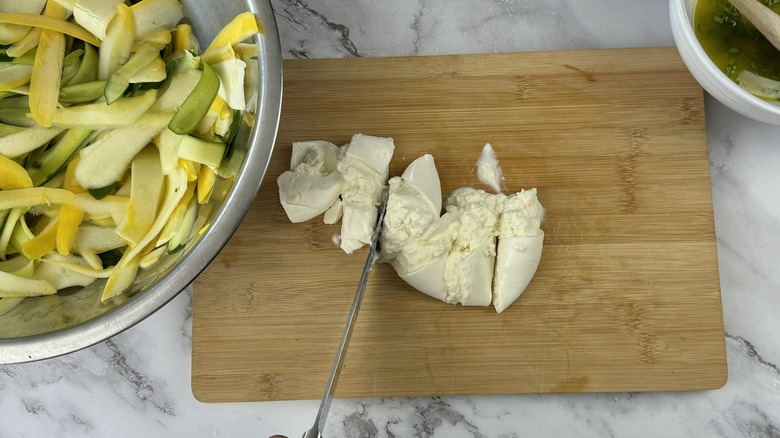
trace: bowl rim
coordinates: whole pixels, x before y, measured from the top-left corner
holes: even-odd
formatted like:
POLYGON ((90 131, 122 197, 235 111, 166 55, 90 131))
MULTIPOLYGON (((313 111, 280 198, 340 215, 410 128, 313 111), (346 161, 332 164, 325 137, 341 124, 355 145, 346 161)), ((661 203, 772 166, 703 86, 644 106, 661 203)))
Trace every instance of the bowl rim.
MULTIPOLYGON (((742 111, 732 108, 754 119, 755 115, 745 114, 745 111, 751 109, 760 111, 778 118, 776 123, 780 123, 780 106, 761 99, 748 92, 728 77, 717 67, 703 48, 695 34, 694 25, 687 6, 687 0, 670 0, 670 17, 674 40, 680 51, 686 50, 691 57, 691 62, 699 63, 696 69, 700 75, 704 76, 710 82, 701 84, 710 94, 717 95, 730 100, 733 104, 741 107, 742 111), (707 85, 714 87, 711 90, 707 85)), ((691 9, 694 8, 697 0, 692 0, 691 9)))
POLYGON ((264 178, 276 138, 281 113, 282 81, 283 76, 281 43, 272 4, 267 0, 245 0, 246 7, 261 18, 264 29, 263 37, 255 36, 265 60, 258 63, 261 82, 257 100, 256 119, 248 141, 251 146, 264 145, 264 147, 249 147, 244 162, 228 195, 212 221, 210 232, 203 235, 177 263, 148 289, 131 297, 128 301, 96 317, 75 326, 50 332, 25 337, 0 339, 0 364, 9 364, 29 362, 51 358, 78 351, 108 339, 137 324, 160 309, 190 285, 227 243, 248 211, 252 202, 241 204, 242 200, 254 200, 264 178))

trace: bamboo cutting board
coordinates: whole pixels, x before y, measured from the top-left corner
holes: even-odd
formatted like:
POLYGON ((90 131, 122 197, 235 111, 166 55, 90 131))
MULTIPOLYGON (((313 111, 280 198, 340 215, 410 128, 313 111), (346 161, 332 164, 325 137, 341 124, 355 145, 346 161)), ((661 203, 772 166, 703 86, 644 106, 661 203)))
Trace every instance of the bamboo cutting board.
POLYGON ((478 185, 473 166, 485 142, 492 142, 503 167, 507 191, 535 187, 546 210, 544 253, 535 278, 520 299, 504 313, 496 314, 492 308, 466 308, 444 304, 410 288, 385 264, 374 268, 338 386, 337 397, 362 397, 502 393, 698 390, 724 385, 727 374, 702 93, 673 48, 430 57, 286 61, 282 118, 276 149, 257 200, 229 244, 194 284, 192 388, 197 399, 211 402, 316 399, 321 397, 367 250, 347 256, 330 240, 339 226, 325 226, 320 218, 301 224, 290 224, 280 206, 275 179, 288 168, 292 141, 321 139, 344 145, 355 132, 394 137, 397 146, 390 173, 397 176, 414 159, 425 153, 434 154, 445 195, 459 186, 478 185))

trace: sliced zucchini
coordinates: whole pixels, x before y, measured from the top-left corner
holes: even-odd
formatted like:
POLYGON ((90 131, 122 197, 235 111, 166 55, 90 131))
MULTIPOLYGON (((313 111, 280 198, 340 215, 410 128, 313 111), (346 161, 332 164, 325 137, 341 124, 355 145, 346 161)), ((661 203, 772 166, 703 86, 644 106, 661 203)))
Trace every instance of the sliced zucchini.
POLYGON ((190 133, 196 129, 205 115, 209 110, 219 90, 220 82, 219 78, 212 68, 203 62, 203 72, 196 87, 185 100, 172 119, 168 126, 171 131, 181 135, 190 133))
POLYGON ((233 58, 223 61, 213 65, 212 67, 219 77, 220 81, 219 96, 224 99, 228 106, 234 110, 244 110, 246 106, 244 91, 244 87, 246 63, 240 59, 233 58))
POLYGON ((225 142, 217 141, 210 141, 204 140, 191 136, 183 136, 178 152, 179 157, 213 167, 219 167, 225 154, 226 148, 225 142))
POLYGON ((0 137, 0 155, 10 158, 15 158, 26 154, 47 144, 64 130, 57 128, 32 127, 6 136, 0 137))
POLYGON ((142 68, 131 77, 129 82, 132 84, 139 83, 156 83, 164 81, 167 76, 165 62, 159 56, 155 58, 148 64, 142 68))
POLYGON ((0 137, 3 137, 9 135, 18 133, 25 130, 27 128, 17 126, 2 124, 4 123, 0 123, 0 137))
MULTIPOLYGON (((15 208, 10 210, 5 220, 0 237, 0 260, 5 260, 8 253, 8 248, 14 231, 18 222, 23 215, 26 209, 22 208, 15 208)), ((1 210, 8 210, 6 209, 0 209, 1 210)))
POLYGON ((110 195, 116 190, 119 184, 118 182, 114 182, 106 186, 98 188, 90 188, 86 190, 93 198, 97 200, 101 200, 110 195))
POLYGON ((71 86, 72 85, 76 85, 84 83, 93 82, 97 80, 98 58, 97 52, 91 44, 85 43, 84 46, 84 52, 81 63, 76 73, 65 85, 71 86))
POLYGON ((138 96, 122 98, 109 105, 105 102, 101 102, 64 108, 59 108, 54 112, 53 123, 58 126, 80 127, 95 127, 109 125, 114 125, 118 126, 135 124, 149 109, 156 99, 158 90, 148 90, 138 96))
POLYGON ((0 70, 0 91, 8 91, 29 83, 32 76, 33 69, 33 65, 13 64, 1 69, 0 70))
POLYGON ((159 50, 147 45, 142 48, 131 56, 128 61, 112 74, 106 84, 104 93, 107 103, 111 104, 121 97, 129 85, 131 78, 143 68, 151 63, 155 58, 159 58, 159 50))
POLYGON ((174 254, 184 249, 187 241, 191 235, 195 221, 197 217, 197 208, 198 204, 196 199, 192 197, 188 204, 184 213, 182 223, 178 231, 168 242, 167 248, 169 254, 174 254))
POLYGON ((169 77, 168 83, 161 88, 159 97, 149 110, 151 111, 165 111, 178 109, 197 86, 203 73, 197 69, 186 69, 169 77))
POLYGON ((162 246, 166 247, 167 242, 177 234, 181 228, 187 208, 194 195, 195 188, 195 184, 188 184, 185 194, 171 214, 168 220, 161 231, 155 244, 157 247, 162 246))
POLYGON ((102 188, 121 180, 134 157, 161 131, 162 127, 137 127, 117 129, 109 133, 89 146, 80 151, 80 160, 75 170, 74 176, 79 185, 88 189, 102 188))
POLYGON ((123 3, 116 4, 116 14, 109 23, 106 30, 106 37, 104 38, 98 58, 98 79, 102 80, 107 79, 123 65, 129 59, 134 41, 135 25, 133 14, 128 6, 123 3))
POLYGON ((34 279, 46 281, 58 290, 70 287, 77 286, 84 287, 96 281, 97 277, 78 272, 63 263, 50 262, 46 259, 43 259, 43 262, 38 265, 33 275, 34 279))
POLYGON ((93 102, 104 96, 107 81, 92 81, 90 82, 84 82, 72 85, 68 85, 60 89, 59 102, 67 104, 76 104, 93 102))
POLYGON ((79 249, 87 249, 92 252, 97 253, 101 253, 126 246, 128 242, 122 238, 110 227, 100 226, 84 223, 79 227, 75 244, 79 249))
POLYGON ((74 128, 66 132, 55 145, 46 150, 44 154, 38 159, 29 165, 27 170, 32 180, 34 186, 40 186, 66 166, 69 160, 79 149, 90 141, 94 136, 95 132, 89 129, 81 128, 74 128))

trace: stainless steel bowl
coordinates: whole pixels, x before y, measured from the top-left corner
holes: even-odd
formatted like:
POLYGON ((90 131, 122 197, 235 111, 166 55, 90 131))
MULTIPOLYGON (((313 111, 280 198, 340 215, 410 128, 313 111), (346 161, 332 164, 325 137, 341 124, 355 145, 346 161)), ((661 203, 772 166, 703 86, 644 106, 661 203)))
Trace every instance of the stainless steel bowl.
POLYGON ((235 231, 254 199, 267 168, 276 136, 281 106, 282 82, 281 49, 276 23, 270 3, 264 0, 182 0, 186 16, 204 48, 219 30, 239 13, 250 10, 259 16, 265 28, 265 36, 259 39, 259 95, 252 128, 244 127, 238 134, 231 159, 227 159, 222 168, 229 176, 215 184, 213 200, 201 212, 198 223, 209 226, 204 234, 193 236, 187 250, 164 259, 150 269, 140 272, 131 290, 121 299, 104 305, 99 298, 105 282, 98 282, 79 290, 62 292, 54 296, 25 299, 19 306, 0 318, 0 363, 19 363, 49 358, 79 350, 111 337, 134 325, 160 308, 188 286, 215 257, 235 231))

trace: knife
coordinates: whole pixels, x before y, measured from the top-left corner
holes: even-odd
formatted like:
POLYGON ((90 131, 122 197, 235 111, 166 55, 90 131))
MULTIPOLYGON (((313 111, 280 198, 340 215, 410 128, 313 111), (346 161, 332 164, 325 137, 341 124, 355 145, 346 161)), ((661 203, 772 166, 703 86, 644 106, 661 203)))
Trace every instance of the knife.
POLYGON ((387 205, 387 198, 386 193, 380 205, 370 247, 356 291, 352 305, 336 355, 320 406, 313 427, 303 434, 303 438, 322 438, 324 429, 335 389, 343 364, 343 360, 348 346, 362 300, 365 295, 369 274, 376 258, 378 242, 382 227, 387 205))

